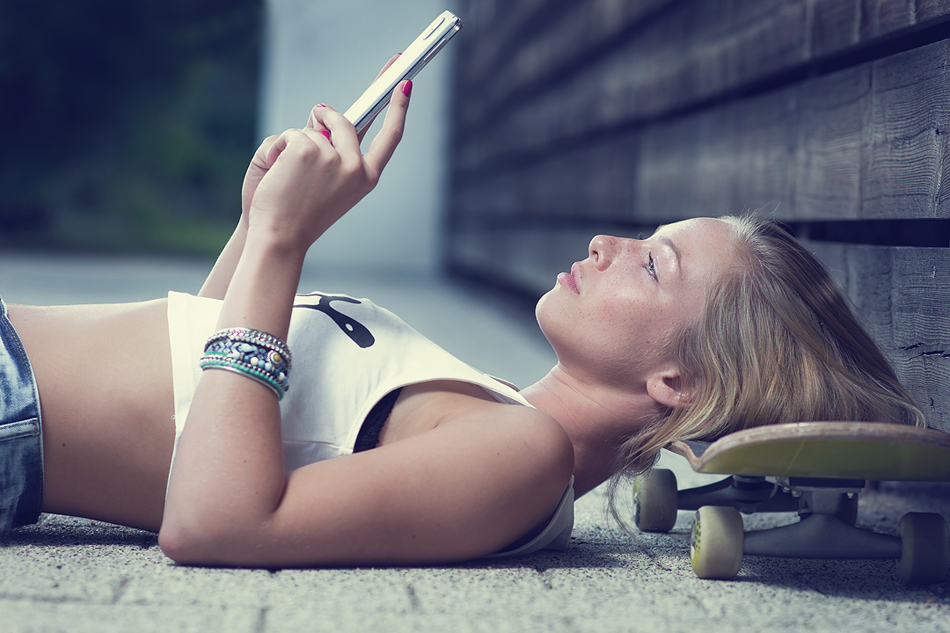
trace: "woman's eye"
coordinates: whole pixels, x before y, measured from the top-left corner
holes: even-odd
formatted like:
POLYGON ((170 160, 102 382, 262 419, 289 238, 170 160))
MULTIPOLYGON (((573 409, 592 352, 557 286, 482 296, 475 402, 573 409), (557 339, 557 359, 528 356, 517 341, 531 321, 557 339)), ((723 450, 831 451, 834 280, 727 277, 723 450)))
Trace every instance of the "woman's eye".
POLYGON ((645 268, 650 276, 656 281, 657 279, 656 263, 652 256, 652 251, 648 255, 648 262, 645 268))

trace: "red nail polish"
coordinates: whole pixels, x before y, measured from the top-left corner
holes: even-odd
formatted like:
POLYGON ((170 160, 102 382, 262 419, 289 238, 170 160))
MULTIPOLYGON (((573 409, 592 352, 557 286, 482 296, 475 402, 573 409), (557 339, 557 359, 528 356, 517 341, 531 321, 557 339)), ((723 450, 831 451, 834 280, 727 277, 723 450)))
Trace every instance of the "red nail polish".
POLYGON ((403 91, 404 95, 410 98, 411 94, 413 85, 411 80, 408 80, 404 86, 403 91))
POLYGON ((326 105, 321 103, 316 105, 317 108, 323 108, 327 107, 326 105))
POLYGON ((326 137, 329 141, 330 139, 330 132, 327 130, 321 130, 320 133, 321 134, 326 137))

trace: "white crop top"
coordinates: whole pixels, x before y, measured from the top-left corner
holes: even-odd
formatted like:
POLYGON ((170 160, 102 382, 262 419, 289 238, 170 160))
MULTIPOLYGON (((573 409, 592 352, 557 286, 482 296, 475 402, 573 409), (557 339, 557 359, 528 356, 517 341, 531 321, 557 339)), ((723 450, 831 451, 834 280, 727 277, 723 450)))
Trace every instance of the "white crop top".
MULTIPOLYGON (((479 386, 498 402, 531 406, 516 390, 458 360, 415 331, 395 315, 365 299, 355 299, 349 296, 314 293, 296 297, 287 342, 293 354, 292 386, 280 403, 285 468, 289 471, 317 461, 351 454, 364 419, 374 406, 391 391, 404 386, 436 380, 462 381, 479 386)), ((172 292, 168 296, 168 318, 171 343, 177 446, 201 372, 198 363, 207 339, 215 329, 222 301, 172 292)), ((491 556, 521 555, 544 549, 566 549, 573 525, 573 478, 548 525, 527 543, 491 556)))

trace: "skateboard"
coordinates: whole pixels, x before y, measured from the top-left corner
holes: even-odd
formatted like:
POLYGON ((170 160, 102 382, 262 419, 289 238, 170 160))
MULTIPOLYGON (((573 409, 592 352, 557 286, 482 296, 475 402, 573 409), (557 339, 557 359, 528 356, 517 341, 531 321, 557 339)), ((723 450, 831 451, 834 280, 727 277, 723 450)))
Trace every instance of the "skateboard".
POLYGON ((950 482, 950 434, 900 425, 862 422, 804 422, 753 428, 730 434, 710 444, 678 441, 668 449, 686 458, 695 472, 728 475, 727 479, 702 487, 678 491, 674 472, 656 468, 634 480, 635 523, 642 531, 665 532, 673 528, 678 510, 695 510, 690 541, 690 557, 693 570, 701 578, 729 579, 737 576, 743 555, 833 559, 897 559, 898 578, 907 585, 942 582, 950 570, 950 531, 943 515, 932 513, 908 513, 900 520, 897 537, 855 527, 859 495, 869 481, 950 482), (801 520, 788 526, 745 532, 740 513, 797 511, 801 520))

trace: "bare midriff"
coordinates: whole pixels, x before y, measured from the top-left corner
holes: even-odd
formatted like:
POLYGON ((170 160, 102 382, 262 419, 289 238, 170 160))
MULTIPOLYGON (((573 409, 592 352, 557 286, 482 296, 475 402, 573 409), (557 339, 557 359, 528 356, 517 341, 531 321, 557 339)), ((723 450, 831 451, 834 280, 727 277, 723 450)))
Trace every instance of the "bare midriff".
POLYGON ((10 305, 8 314, 30 357, 40 394, 42 418, 45 477, 43 511, 86 517, 156 531, 160 527, 175 431, 171 363, 165 299, 146 303, 41 307, 10 305))

